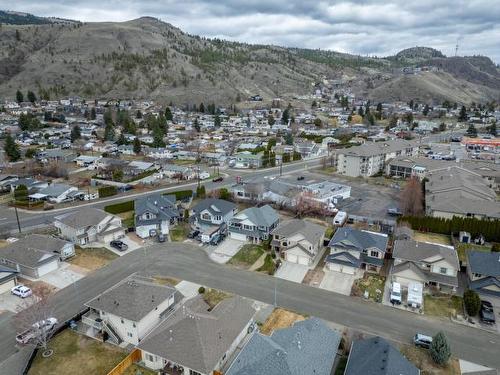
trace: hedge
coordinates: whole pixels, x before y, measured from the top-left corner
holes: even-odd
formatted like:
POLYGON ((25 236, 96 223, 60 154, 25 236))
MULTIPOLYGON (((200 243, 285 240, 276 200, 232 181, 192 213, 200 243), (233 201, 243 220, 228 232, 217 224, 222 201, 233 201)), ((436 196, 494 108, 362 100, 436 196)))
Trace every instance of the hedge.
POLYGON ((109 205, 104 207, 104 210, 109 213, 113 214, 117 214, 126 212, 134 210, 134 201, 127 201, 123 202, 109 205))
POLYGON ((169 195, 173 194, 176 196, 176 200, 182 200, 187 198, 191 198, 193 195, 193 191, 191 190, 182 190, 180 191, 164 193, 163 195, 169 195))
POLYGON ((414 230, 427 232, 431 232, 448 235, 462 231, 466 231, 474 235, 482 234, 487 241, 500 242, 500 220, 483 220, 472 218, 463 218, 455 216, 451 219, 438 218, 425 216, 421 217, 405 216, 399 219, 400 222, 408 222, 414 230))
POLYGON ((112 196, 117 194, 117 188, 114 186, 103 186, 98 189, 98 194, 100 198, 112 196))

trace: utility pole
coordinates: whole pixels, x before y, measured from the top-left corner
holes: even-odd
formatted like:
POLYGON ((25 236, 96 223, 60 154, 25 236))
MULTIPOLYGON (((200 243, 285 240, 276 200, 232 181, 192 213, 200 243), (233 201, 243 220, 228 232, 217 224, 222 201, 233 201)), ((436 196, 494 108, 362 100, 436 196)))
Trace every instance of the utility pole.
POLYGON ((280 159, 280 178, 282 175, 282 171, 283 161, 284 160, 280 159))
POLYGON ((19 233, 21 233, 21 228, 19 218, 17 207, 18 206, 14 206, 15 210, 16 217, 19 233))

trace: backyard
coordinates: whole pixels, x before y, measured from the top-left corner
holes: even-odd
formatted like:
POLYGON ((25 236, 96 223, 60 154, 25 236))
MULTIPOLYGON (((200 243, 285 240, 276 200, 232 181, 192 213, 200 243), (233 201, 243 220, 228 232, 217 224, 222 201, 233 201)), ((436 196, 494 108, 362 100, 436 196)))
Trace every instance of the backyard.
POLYGON ((434 363, 427 350, 410 345, 401 345, 400 349, 403 355, 420 369, 426 369, 421 372, 422 375, 459 375, 461 374, 459 362, 457 359, 452 357, 449 362, 446 366, 439 366, 434 363))
POLYGON ((259 245, 251 244, 247 244, 242 246, 240 250, 230 259, 228 263, 235 266, 239 268, 247 269, 251 267, 264 253, 264 249, 259 245))
POLYGON ((78 246, 75 246, 76 255, 66 261, 70 263, 78 266, 88 270, 95 270, 103 267, 119 256, 111 251, 105 248, 82 248, 78 246))
POLYGON ((454 317, 458 314, 463 314, 463 301, 461 297, 457 296, 450 296, 445 294, 439 295, 432 295, 424 294, 424 313, 427 315, 450 318, 448 317, 452 316, 454 317))
POLYGON ((446 235, 427 232, 421 232, 415 231, 414 234, 414 239, 415 241, 426 242, 435 243, 445 245, 452 245, 451 242, 450 237, 446 235))
POLYGON ((130 228, 134 227, 135 223, 134 216, 135 211, 131 210, 133 211, 129 211, 118 214, 118 215, 122 220, 122 226, 126 228, 130 228))
POLYGON ((90 374, 106 374, 118 364, 128 354, 118 347, 114 346, 86 337, 66 328, 63 332, 52 338, 48 345, 48 349, 53 349, 54 353, 51 357, 43 358, 40 350, 37 354, 28 375, 37 375, 90 374))

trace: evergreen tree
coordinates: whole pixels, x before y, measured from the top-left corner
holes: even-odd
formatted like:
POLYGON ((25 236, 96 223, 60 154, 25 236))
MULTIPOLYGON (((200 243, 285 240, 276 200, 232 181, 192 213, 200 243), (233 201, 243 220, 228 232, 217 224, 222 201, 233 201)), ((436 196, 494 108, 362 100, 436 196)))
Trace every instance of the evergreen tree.
POLYGON ((127 144, 127 141, 123 132, 121 132, 118 138, 117 143, 119 145, 123 145, 127 144))
POLYGON ((219 115, 217 115, 219 114, 215 115, 214 121, 214 125, 217 129, 218 128, 221 126, 221 119, 219 115))
POLYGON ((115 137, 115 130, 112 121, 106 124, 104 134, 104 140, 107 141, 113 141, 115 137))
POLYGON ((430 354, 435 363, 439 365, 445 365, 448 361, 451 355, 451 350, 446 338, 443 332, 438 332, 433 338, 430 350, 430 354))
POLYGON ((273 115, 271 114, 269 114, 268 117, 268 123, 271 127, 275 124, 275 120, 273 115))
POLYGON ((162 130, 159 125, 156 125, 153 129, 153 147, 165 147, 165 143, 163 140, 164 134, 162 130))
POLYGON ((462 122, 466 121, 468 117, 467 114, 467 110, 465 106, 462 106, 460 110, 458 120, 462 122))
POLYGON ((30 103, 35 103, 36 101, 36 96, 33 91, 28 91, 27 93, 27 97, 28 101, 32 102, 30 103))
POLYGON ((205 112, 205 108, 203 103, 200 103, 199 110, 199 112, 203 113, 205 112))
POLYGON ((141 148, 141 143, 138 137, 137 136, 134 140, 133 145, 133 150, 135 154, 137 154, 141 153, 142 147, 141 148))
POLYGON ((11 133, 7 133, 4 144, 4 150, 10 161, 13 162, 18 161, 21 157, 21 155, 19 147, 15 142, 13 138, 10 134, 11 133))
POLYGON ((96 118, 96 111, 95 107, 92 107, 90 113, 90 120, 95 120, 96 118))
POLYGON ((24 101, 24 97, 21 91, 19 90, 17 90, 16 93, 16 100, 19 104, 20 103, 24 101))
POLYGON ((422 109, 422 114, 425 116, 427 116, 429 112, 429 108, 428 104, 425 104, 423 111, 422 109))
POLYGON ((201 127, 200 129, 200 125, 198 119, 199 118, 195 118, 193 126, 197 133, 198 132, 199 134, 201 127))
POLYGON ((166 107, 165 112, 165 117, 167 121, 172 121, 173 119, 173 115, 169 107, 166 107))
POLYGON ((139 110, 137 110, 136 114, 136 118, 138 119, 142 119, 143 116, 141 111, 139 110))
POLYGON ((493 122, 492 125, 488 126, 487 129, 489 133, 490 134, 494 136, 497 136, 497 127, 496 122, 493 122))
POLYGON ((463 297, 464 305, 468 315, 471 316, 475 316, 478 314, 481 307, 481 301, 479 296, 478 293, 472 290, 468 289, 464 293, 463 297))
POLYGON ((75 125, 72 129, 70 135, 71 141, 73 142, 76 140, 81 138, 81 130, 79 126, 77 125, 75 125))
POLYGON ((288 107, 283 111, 281 120, 284 125, 287 125, 289 121, 289 109, 288 107))
POLYGON ((474 125, 475 124, 470 124, 466 132, 466 134, 470 137, 477 137, 477 130, 474 125))

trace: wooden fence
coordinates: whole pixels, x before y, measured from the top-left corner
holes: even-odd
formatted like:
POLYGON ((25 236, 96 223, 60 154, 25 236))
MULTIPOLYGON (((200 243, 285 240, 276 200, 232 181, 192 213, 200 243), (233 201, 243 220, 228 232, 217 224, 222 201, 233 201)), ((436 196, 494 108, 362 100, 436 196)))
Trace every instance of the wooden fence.
POLYGON ((135 362, 137 362, 141 360, 141 352, 139 349, 135 349, 126 357, 110 371, 107 375, 121 375, 135 362))

